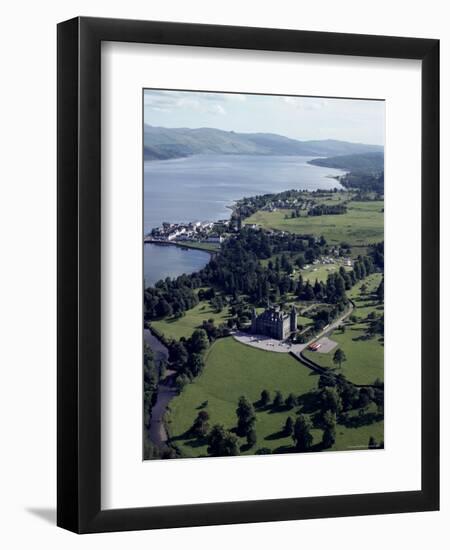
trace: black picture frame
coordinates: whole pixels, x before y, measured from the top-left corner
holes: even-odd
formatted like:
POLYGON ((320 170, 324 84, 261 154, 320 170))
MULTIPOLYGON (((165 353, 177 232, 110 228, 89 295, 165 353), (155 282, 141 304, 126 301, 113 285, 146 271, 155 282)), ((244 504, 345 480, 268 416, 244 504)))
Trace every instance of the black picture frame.
POLYGON ((77 533, 86 533, 225 524, 438 510, 439 506, 439 40, 257 28, 77 17, 58 25, 58 125, 57 129, 58 155, 58 393, 57 525, 77 533), (421 449, 422 489, 414 491, 282 499, 105 510, 101 510, 101 423, 100 406, 101 384, 100 353, 101 320, 100 231, 100 177, 101 155, 100 143, 101 107, 100 75, 101 71, 100 50, 102 41, 128 42, 375 57, 422 60, 422 304, 421 449))

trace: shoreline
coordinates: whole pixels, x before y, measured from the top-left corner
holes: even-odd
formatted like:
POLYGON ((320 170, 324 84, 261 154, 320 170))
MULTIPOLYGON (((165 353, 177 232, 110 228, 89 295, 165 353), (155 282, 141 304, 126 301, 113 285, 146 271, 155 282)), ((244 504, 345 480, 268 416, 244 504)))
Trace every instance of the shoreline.
POLYGON ((176 246, 180 248, 196 250, 210 254, 211 256, 217 253, 220 247, 211 248, 207 248, 208 243, 195 243, 194 241, 190 242, 168 241, 162 241, 145 237, 144 240, 144 244, 153 244, 159 246, 176 246))
MULTIPOLYGON (((339 168, 327 167, 313 164, 309 161, 314 160, 327 158, 329 157, 291 154, 287 154, 283 155, 262 153, 254 154, 224 153, 218 155, 205 153, 195 153, 160 159, 144 159, 143 163, 153 163, 173 161, 188 159, 197 156, 234 156, 241 157, 245 156, 252 157, 273 157, 277 158, 282 157, 289 158, 307 158, 306 165, 316 168, 329 168, 343 173, 339 174, 329 174, 322 176, 325 178, 335 179, 342 187, 341 191, 346 189, 340 182, 340 178, 348 174, 350 171, 339 168)), ((244 199, 259 195, 272 194, 277 194, 292 190, 308 193, 312 193, 317 190, 322 190, 320 187, 316 189, 312 189, 302 188, 299 184, 298 187, 288 184, 287 188, 277 191, 273 191, 258 193, 255 195, 244 195, 239 198, 231 198, 229 203, 223 206, 230 211, 228 222, 230 221, 238 203, 244 199)), ((215 219, 209 220, 215 222, 219 221, 221 215, 217 215, 215 219)), ((330 191, 335 188, 324 188, 323 191, 330 191)))
MULTIPOLYGON (((221 248, 221 243, 210 243, 193 241, 163 240, 152 237, 150 233, 144 234, 143 244, 153 244, 159 246, 175 246, 184 250, 197 250, 209 254, 208 262, 211 261, 221 248)), ((240 202, 253 197, 244 196, 240 198, 235 198, 228 204, 224 206, 228 211, 227 222, 230 224, 236 212, 238 211, 240 202)), ((338 191, 343 192, 347 190, 339 181, 346 173, 342 175, 327 175, 325 177, 338 182, 341 187, 338 191)), ((310 190, 299 187, 291 190, 303 193, 313 193, 322 189, 310 190)), ((216 216, 214 220, 207 220, 211 223, 215 223, 223 219, 216 216)), ((323 189, 323 191, 332 191, 337 188, 333 187, 328 189, 323 189)), ((280 192, 282 193, 290 190, 288 189, 280 192)), ((275 192, 267 194, 275 194, 280 194, 275 192)), ((184 222, 175 222, 179 224, 184 222)))

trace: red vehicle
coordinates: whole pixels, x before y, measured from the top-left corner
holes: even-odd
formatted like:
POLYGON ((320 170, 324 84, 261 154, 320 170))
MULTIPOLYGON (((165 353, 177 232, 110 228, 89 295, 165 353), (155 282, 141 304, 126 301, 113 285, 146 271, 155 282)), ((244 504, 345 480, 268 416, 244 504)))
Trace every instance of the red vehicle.
POLYGON ((317 343, 313 343, 309 345, 308 348, 311 351, 317 351, 321 346, 321 344, 317 343))

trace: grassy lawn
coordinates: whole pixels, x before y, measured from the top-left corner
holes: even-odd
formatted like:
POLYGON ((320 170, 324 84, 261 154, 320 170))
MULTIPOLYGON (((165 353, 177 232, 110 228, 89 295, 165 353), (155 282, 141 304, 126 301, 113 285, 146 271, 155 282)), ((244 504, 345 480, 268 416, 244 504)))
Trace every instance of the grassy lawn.
POLYGON ((300 326, 305 327, 310 325, 313 324, 313 320, 310 318, 305 316, 299 315, 297 317, 297 322, 298 326, 300 326))
POLYGON ((151 322, 151 326, 168 338, 180 339, 182 337, 190 337, 193 331, 201 326, 204 320, 213 319, 217 326, 226 321, 229 317, 228 308, 224 308, 220 313, 215 313, 207 301, 201 301, 198 305, 191 309, 186 311, 185 315, 178 319, 170 318, 151 322))
MULTIPOLYGON (((332 264, 320 264, 312 265, 307 269, 303 269, 296 273, 300 273, 305 283, 308 280, 311 284, 315 283, 316 279, 319 281, 326 282, 329 274, 334 273, 338 271, 342 264, 343 263, 336 263, 332 264)), ((351 270, 350 266, 349 268, 345 267, 346 270, 351 270)))
POLYGON ((218 243, 204 243, 193 241, 178 241, 177 245, 182 247, 202 250, 214 252, 219 250, 220 248, 220 244, 218 243))
POLYGON ((323 236, 329 244, 337 244, 345 241, 353 245, 363 245, 384 240, 384 215, 382 211, 384 205, 383 201, 375 201, 359 202, 353 201, 348 204, 348 213, 340 215, 310 216, 306 217, 285 219, 286 214, 290 217, 291 210, 278 210, 274 212, 262 211, 257 212, 245 220, 246 224, 257 224, 264 228, 280 230, 300 234, 312 234, 316 236, 323 236))
MULTIPOLYGON (((370 294, 376 290, 382 278, 382 273, 376 273, 371 275, 364 280, 359 282, 348 292, 348 296, 354 300, 356 307, 353 314, 357 317, 357 322, 347 324, 345 334, 339 328, 333 332, 331 338, 336 341, 346 354, 347 361, 342 364, 342 373, 352 382, 359 384, 372 384, 376 378, 384 380, 384 348, 379 335, 369 339, 363 339, 367 332, 366 318, 372 311, 379 315, 383 314, 383 305, 378 304, 370 294), (360 288, 364 282, 368 288, 367 293, 361 297, 360 288)), ((305 350, 305 355, 322 366, 335 369, 332 359, 335 349, 328 353, 313 352, 305 350)))
MULTIPOLYGON (((284 253, 293 266, 294 268, 293 276, 296 281, 300 273, 305 283, 308 279, 312 285, 316 280, 326 282, 329 274, 338 271, 343 264, 342 259, 335 259, 335 263, 327 264, 323 264, 321 263, 313 265, 314 264, 309 265, 308 269, 300 269, 295 265, 295 261, 299 254, 292 254, 284 253)), ((260 262, 263 266, 267 267, 270 261, 275 265, 276 259, 278 256, 281 260, 282 253, 278 253, 267 259, 260 260, 260 262)), ((351 267, 343 266, 347 270, 351 270, 351 267)))
MULTIPOLYGON (((376 336, 370 339, 363 339, 366 333, 365 325, 356 323, 346 327, 346 333, 342 333, 339 329, 334 331, 331 337, 345 353, 347 359, 342 365, 340 372, 350 381, 357 384, 372 384, 376 378, 384 380, 384 347, 379 341, 379 337, 376 336)), ((304 354, 312 360, 324 367, 334 369, 333 356, 337 348, 328 353, 313 352, 308 350, 304 350, 304 354)))
MULTIPOLYGON (((217 423, 222 424, 228 429, 234 429, 237 421, 235 413, 239 396, 244 395, 253 402, 257 402, 263 389, 268 389, 273 397, 276 390, 280 390, 285 397, 291 392, 297 395, 304 395, 317 387, 318 377, 309 370, 287 354, 268 352, 255 349, 237 342, 232 337, 216 341, 208 352, 205 371, 192 383, 185 387, 180 395, 172 400, 166 417, 169 433, 173 444, 177 445, 185 457, 207 456, 207 442, 190 437, 187 433, 199 411, 204 408, 209 413, 211 426, 217 423)), ((284 436, 281 430, 288 416, 294 418, 303 409, 297 406, 290 410, 256 409, 257 420, 256 424, 257 442, 254 448, 247 450, 245 438, 240 440, 242 454, 253 454, 258 448, 267 447, 273 451, 282 452, 292 448, 293 442, 291 437, 284 436)), ((332 450, 345 450, 356 446, 365 447, 372 434, 377 440, 383 439, 383 421, 367 426, 352 428, 337 425, 337 441, 332 450)), ((322 430, 313 429, 314 444, 319 443, 322 437, 322 430)))
POLYGON ((348 297, 354 301, 356 306, 354 313, 358 320, 364 321, 370 313, 374 312, 378 315, 382 314, 384 309, 383 304, 379 304, 372 295, 377 289, 382 279, 382 273, 375 273, 370 275, 363 281, 358 282, 351 290, 347 292, 348 297), (367 290, 365 294, 362 295, 360 290, 363 283, 367 286, 367 290))
MULTIPOLYGON (((240 396, 244 395, 254 403, 258 400, 263 389, 268 389, 273 395, 276 390, 281 391, 286 398, 289 393, 302 394, 316 387, 318 378, 288 354, 262 351, 242 344, 230 337, 216 341, 210 349, 207 358, 205 371, 192 383, 185 387, 181 394, 171 402, 168 418, 169 433, 175 440, 186 456, 206 455, 206 445, 197 446, 197 441, 183 438, 183 434, 190 428, 202 404, 207 401, 206 409, 210 415, 210 426, 219 423, 230 429, 236 426, 236 408, 240 396)), ((268 411, 258 411, 256 428, 258 441, 255 447, 249 454, 253 454, 256 449, 263 447, 274 449, 283 445, 292 444, 292 438, 284 438, 264 439, 280 431, 288 415, 285 411, 273 413, 268 411)), ((295 417, 294 409, 289 413, 295 417)))
MULTIPOLYGON (((361 421, 361 425, 357 427, 351 427, 338 424, 336 428, 336 442, 331 450, 354 450, 367 448, 367 445, 370 437, 374 437, 377 443, 384 441, 384 422, 383 420, 368 424, 366 424, 364 418, 361 421)), ((358 420, 358 411, 351 411, 349 416, 358 420)), ((369 408, 368 413, 375 412, 376 407, 372 404, 369 408)))
POLYGON ((318 204, 331 205, 336 205, 346 201, 350 199, 355 193, 351 191, 341 191, 337 193, 330 193, 326 195, 328 196, 322 197, 314 197, 314 201, 318 204))

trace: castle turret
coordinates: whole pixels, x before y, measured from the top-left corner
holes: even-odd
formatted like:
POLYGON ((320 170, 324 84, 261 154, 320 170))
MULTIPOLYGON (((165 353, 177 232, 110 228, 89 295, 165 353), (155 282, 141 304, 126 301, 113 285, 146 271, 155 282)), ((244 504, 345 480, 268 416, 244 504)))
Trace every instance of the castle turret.
POLYGON ((292 306, 290 314, 290 328, 291 332, 296 332, 297 330, 297 312, 295 306, 292 306))

